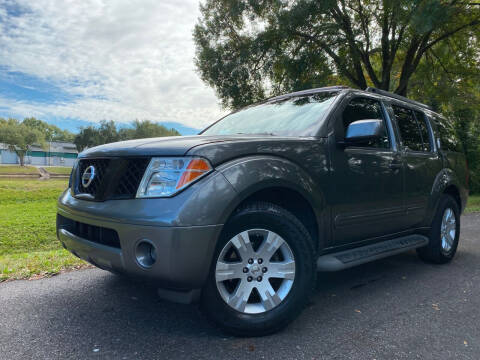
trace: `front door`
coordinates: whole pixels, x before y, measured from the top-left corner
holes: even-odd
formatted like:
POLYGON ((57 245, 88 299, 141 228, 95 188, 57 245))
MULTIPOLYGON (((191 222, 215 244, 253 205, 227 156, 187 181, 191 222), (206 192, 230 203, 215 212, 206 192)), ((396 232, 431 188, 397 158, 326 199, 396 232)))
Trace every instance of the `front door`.
POLYGON ((403 230, 405 226, 402 219, 403 211, 403 164, 401 156, 394 145, 394 139, 393 130, 384 107, 377 99, 358 95, 345 99, 343 105, 334 118, 335 143, 331 145, 332 153, 332 192, 328 196, 332 206, 334 246, 365 240, 397 232, 403 230), (355 121, 365 119, 380 119, 384 122, 385 128, 384 136, 378 141, 371 141, 351 147, 338 146, 337 142, 343 140, 349 124, 355 121))

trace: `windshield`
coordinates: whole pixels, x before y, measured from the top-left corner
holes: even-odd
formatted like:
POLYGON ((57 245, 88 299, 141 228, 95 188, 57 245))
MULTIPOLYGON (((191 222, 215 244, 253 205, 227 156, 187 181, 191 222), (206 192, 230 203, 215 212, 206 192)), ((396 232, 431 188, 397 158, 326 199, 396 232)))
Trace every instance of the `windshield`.
POLYGON ((251 106, 228 115, 204 131, 201 135, 268 134, 286 136, 310 136, 315 135, 314 131, 318 126, 319 122, 323 120, 330 106, 338 94, 338 92, 321 92, 313 94, 293 97, 283 99, 270 101, 257 105, 251 106))

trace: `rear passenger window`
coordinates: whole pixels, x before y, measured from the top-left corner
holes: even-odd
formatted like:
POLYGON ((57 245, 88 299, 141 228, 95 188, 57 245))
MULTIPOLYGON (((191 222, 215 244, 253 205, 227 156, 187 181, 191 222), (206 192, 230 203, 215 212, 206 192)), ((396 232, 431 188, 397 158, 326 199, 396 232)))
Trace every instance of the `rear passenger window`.
POLYGON ((380 139, 362 144, 363 147, 386 148, 390 148, 390 144, 385 125, 385 121, 380 103, 376 100, 368 98, 354 98, 349 103, 344 110, 342 118, 343 122, 344 132, 345 135, 348 127, 354 121, 370 119, 379 119, 383 121, 384 127, 384 132, 380 139))
POLYGON ((402 145, 407 148, 414 151, 423 151, 423 144, 421 132, 417 122, 411 110, 396 106, 392 106, 394 112, 395 118, 399 128, 402 141, 402 145))
POLYGON ((414 111, 421 133, 423 142, 423 151, 429 152, 432 148, 431 144, 430 135, 426 122, 427 120, 423 112, 418 111, 414 111))

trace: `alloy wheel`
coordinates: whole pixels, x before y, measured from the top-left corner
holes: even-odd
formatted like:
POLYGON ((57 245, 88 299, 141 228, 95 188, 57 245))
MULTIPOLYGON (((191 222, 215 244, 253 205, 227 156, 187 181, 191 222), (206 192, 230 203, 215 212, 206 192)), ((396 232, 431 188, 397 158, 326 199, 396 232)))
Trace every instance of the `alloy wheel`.
POLYGON ((271 231, 263 229, 251 229, 237 234, 229 240, 220 253, 216 263, 215 276, 217 288, 222 298, 231 308, 243 313, 256 314, 268 311, 279 305, 289 293, 295 280, 295 260, 293 252, 285 240, 277 234, 271 231))
POLYGON ((454 212, 451 208, 446 208, 443 215, 442 219, 441 228, 441 242, 442 250, 446 253, 451 251, 454 244, 456 233, 456 220, 454 212))

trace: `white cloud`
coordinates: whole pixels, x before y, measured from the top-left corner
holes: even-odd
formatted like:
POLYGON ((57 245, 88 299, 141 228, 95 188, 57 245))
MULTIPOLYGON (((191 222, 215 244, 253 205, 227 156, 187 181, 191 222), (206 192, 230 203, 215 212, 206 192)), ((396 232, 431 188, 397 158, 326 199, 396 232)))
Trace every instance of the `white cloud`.
POLYGON ((111 119, 126 122, 136 118, 179 122, 185 125, 200 128, 213 121, 223 114, 211 89, 204 85, 195 72, 193 63, 194 51, 192 36, 193 27, 199 14, 197 0, 145 0, 139 1, 107 0, 17 0, 0 0, 0 65, 11 71, 21 72, 44 80, 77 97, 71 102, 37 103, 24 99, 8 99, 0 94, 0 106, 27 115, 35 115, 78 118, 89 121, 111 119), (8 16, 6 8, 17 4, 22 10, 19 16, 8 16))

